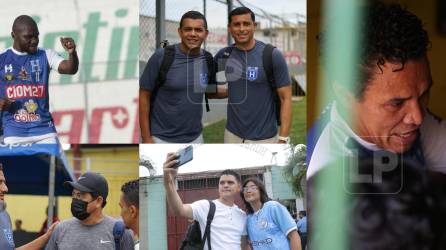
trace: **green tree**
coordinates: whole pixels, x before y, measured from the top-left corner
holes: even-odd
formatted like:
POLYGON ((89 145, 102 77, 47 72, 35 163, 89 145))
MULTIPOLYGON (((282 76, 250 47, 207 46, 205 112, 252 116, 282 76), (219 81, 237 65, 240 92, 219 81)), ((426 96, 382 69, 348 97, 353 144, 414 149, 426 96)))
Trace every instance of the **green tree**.
POLYGON ((300 198, 304 198, 306 190, 306 173, 307 169, 306 158, 306 146, 303 144, 297 144, 299 145, 294 145, 290 147, 291 153, 285 166, 283 172, 283 174, 286 180, 291 186, 294 193, 300 198))

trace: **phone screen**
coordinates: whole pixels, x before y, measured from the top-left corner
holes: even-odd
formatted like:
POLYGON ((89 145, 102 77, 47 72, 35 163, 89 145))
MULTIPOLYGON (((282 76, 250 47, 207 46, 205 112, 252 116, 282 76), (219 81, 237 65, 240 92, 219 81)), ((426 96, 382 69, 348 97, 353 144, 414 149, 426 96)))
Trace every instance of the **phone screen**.
POLYGON ((193 146, 191 145, 183 149, 178 152, 179 155, 179 159, 178 157, 179 163, 174 167, 177 168, 186 163, 192 160, 193 158, 193 146))

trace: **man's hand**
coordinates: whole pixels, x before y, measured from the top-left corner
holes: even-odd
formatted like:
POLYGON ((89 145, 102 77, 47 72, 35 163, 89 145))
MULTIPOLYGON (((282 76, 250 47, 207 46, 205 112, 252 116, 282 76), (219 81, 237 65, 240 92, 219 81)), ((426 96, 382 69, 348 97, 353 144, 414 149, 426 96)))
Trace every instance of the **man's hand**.
POLYGON ((71 54, 75 51, 76 47, 74 40, 70 37, 61 37, 60 40, 61 44, 66 51, 70 54, 71 54))
POLYGON ((60 40, 61 44, 63 47, 68 53, 69 58, 66 60, 64 60, 59 64, 58 71, 61 74, 68 74, 72 75, 77 73, 79 65, 79 61, 76 50, 76 46, 74 40, 70 37, 61 37, 60 40))
POLYGON ((192 208, 190 204, 183 204, 181 199, 176 190, 175 184, 174 180, 178 172, 176 168, 173 167, 180 161, 178 160, 179 156, 177 153, 172 152, 167 154, 166 160, 163 165, 164 177, 164 184, 166 191, 166 197, 167 201, 175 216, 180 216, 184 217, 188 219, 193 219, 193 213, 192 208))
POLYGON ((48 229, 45 233, 44 235, 49 239, 55 228, 59 223, 59 221, 55 222, 54 222, 48 229))
POLYGON ((163 165, 163 170, 165 178, 170 181, 174 179, 176 176, 178 171, 177 168, 173 168, 175 165, 179 163, 179 159, 178 161, 179 156, 177 153, 171 152, 167 154, 167 155, 165 163, 163 165))
POLYGON ((50 239, 53 232, 56 226, 59 222, 55 222, 49 227, 46 233, 34 240, 20 247, 16 248, 16 250, 35 250, 44 248, 50 239))
POLYGON ((0 99, 0 110, 10 110, 8 109, 12 106, 10 105, 15 101, 13 100, 9 99, 5 98, 7 99, 0 99))

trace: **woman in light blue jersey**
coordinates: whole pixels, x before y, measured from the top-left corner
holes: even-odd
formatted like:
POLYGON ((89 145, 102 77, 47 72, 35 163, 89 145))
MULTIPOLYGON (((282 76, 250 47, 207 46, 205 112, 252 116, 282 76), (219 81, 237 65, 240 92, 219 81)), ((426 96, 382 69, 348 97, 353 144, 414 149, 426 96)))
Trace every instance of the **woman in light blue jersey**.
POLYGON ((253 250, 254 249, 283 250, 287 249, 296 250, 301 250, 300 239, 297 230, 296 224, 292 217, 286 208, 281 204, 279 202, 273 201, 267 195, 264 184, 257 178, 249 178, 244 181, 241 196, 245 203, 248 216, 247 221, 247 229, 249 242, 253 250))

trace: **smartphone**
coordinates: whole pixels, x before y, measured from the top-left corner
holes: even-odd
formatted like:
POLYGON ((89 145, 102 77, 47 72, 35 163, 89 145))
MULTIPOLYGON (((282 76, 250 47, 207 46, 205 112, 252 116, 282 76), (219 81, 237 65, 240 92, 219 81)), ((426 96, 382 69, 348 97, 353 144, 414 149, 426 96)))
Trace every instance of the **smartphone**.
POLYGON ((193 158, 193 146, 191 145, 177 152, 179 155, 179 159, 178 157, 179 163, 174 167, 177 168, 192 160, 193 158))

